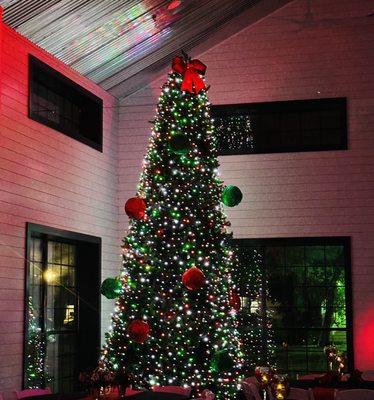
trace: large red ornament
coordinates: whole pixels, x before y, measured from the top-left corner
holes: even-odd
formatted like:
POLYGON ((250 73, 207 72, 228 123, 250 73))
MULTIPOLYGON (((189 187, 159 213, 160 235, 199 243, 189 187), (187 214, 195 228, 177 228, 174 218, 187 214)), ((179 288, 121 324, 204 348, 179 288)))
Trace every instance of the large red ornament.
POLYGON ((230 291, 229 294, 229 304, 234 310, 239 311, 240 311, 241 306, 241 302, 240 297, 236 292, 232 291, 230 291))
POLYGON ((150 328, 147 322, 140 320, 134 320, 129 324, 128 331, 131 338, 133 340, 138 343, 144 343, 147 339, 149 335, 150 331, 150 328))
POLYGON ((146 204, 144 200, 138 197, 135 197, 128 199, 125 204, 125 211, 127 215, 131 218, 136 219, 141 219, 145 217, 146 204))
POLYGON ((182 281, 183 285, 187 287, 190 290, 196 290, 200 288, 204 285, 205 281, 205 276, 201 270, 196 267, 192 267, 183 273, 182 277, 182 281))
POLYGON ((187 91, 192 94, 198 94, 201 90, 206 89, 204 82, 200 75, 204 75, 206 71, 206 66, 200 61, 196 59, 185 62, 182 57, 176 57, 173 59, 172 66, 173 71, 179 73, 183 76, 183 80, 181 86, 181 91, 187 91))

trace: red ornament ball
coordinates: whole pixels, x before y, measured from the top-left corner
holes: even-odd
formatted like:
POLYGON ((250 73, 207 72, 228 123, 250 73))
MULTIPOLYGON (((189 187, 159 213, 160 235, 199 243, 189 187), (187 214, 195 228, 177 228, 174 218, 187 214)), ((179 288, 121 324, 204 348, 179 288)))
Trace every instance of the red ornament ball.
POLYGON ((191 268, 184 272, 182 276, 182 281, 183 285, 187 287, 187 289, 192 290, 196 290, 200 288, 204 285, 205 281, 205 276, 201 270, 199 268, 195 267, 191 267, 191 268))
POLYGON ((129 324, 128 331, 131 338, 131 339, 137 343, 144 343, 148 338, 150 332, 150 328, 147 322, 140 320, 134 320, 129 324))
POLYGON ((241 308, 241 303, 240 296, 235 292, 231 291, 229 295, 229 304, 232 308, 238 312, 241 308))
POLYGON ((125 204, 125 211, 127 215, 131 218, 136 219, 141 219, 145 217, 146 204, 144 200, 138 197, 135 197, 128 199, 125 204))

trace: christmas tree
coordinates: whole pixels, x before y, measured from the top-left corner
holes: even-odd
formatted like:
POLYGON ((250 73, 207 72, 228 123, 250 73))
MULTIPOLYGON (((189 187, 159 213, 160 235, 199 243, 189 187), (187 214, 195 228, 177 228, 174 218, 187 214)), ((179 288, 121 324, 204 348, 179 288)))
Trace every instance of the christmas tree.
POLYGON ((123 241, 123 270, 118 280, 110 279, 103 282, 102 291, 109 298, 117 297, 116 307, 101 358, 101 365, 108 370, 132 373, 137 386, 172 385, 190 386, 197 394, 206 388, 213 389, 218 399, 234 399, 240 377, 243 358, 237 327, 238 323, 231 272, 236 260, 229 244, 230 235, 227 231, 228 222, 223 212, 221 202, 229 206, 237 205, 243 196, 236 186, 224 186, 217 173, 218 164, 216 145, 204 79, 205 67, 200 61, 177 57, 173 61, 173 70, 162 89, 150 139, 136 196, 126 202, 125 209, 130 218, 129 234, 123 241))
POLYGON ((28 336, 26 346, 26 353, 27 355, 25 369, 25 388, 44 388, 46 383, 45 368, 45 340, 41 328, 39 327, 38 320, 34 313, 34 309, 32 301, 32 297, 29 297, 28 304, 28 336))
POLYGON ((240 266, 233 271, 233 278, 236 288, 236 295, 242 297, 237 307, 239 324, 239 329, 246 370, 253 372, 257 366, 269 366, 276 367, 275 362, 275 352, 274 335, 272 327, 272 312, 267 309, 266 305, 271 299, 267 288, 268 284, 266 276, 263 272, 262 263, 262 255, 255 248, 239 247, 235 252, 239 259, 238 264, 240 266))

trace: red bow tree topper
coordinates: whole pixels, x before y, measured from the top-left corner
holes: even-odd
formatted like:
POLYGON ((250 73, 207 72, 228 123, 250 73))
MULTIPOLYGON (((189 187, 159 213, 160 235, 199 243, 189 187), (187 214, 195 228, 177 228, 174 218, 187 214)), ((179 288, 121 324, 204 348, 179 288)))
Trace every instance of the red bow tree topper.
POLYGON ((182 57, 177 56, 173 59, 172 66, 172 70, 182 75, 183 77, 181 88, 182 91, 186 91, 192 94, 198 94, 202 90, 207 89, 201 76, 205 74, 206 70, 206 66, 200 61, 196 59, 185 62, 182 57))

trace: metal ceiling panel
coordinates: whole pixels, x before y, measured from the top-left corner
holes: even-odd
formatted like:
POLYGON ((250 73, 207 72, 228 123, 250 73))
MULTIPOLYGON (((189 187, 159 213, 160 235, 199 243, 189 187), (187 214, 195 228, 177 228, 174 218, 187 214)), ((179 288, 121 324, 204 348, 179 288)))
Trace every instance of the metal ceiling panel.
POLYGON ((109 90, 134 76, 144 69, 163 61, 182 48, 187 49, 206 38, 226 21, 247 10, 263 0, 0 0, 0 5, 4 8, 3 21, 23 35, 76 70, 109 90))

